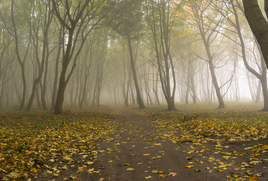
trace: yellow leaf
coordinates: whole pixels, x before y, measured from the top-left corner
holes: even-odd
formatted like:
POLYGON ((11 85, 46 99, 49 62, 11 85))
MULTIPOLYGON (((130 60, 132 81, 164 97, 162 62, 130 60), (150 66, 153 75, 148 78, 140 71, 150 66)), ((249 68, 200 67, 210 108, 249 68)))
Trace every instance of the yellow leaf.
POLYGON ((83 172, 83 167, 79 167, 77 172, 79 172, 77 173, 83 172))
POLYGON ((82 155, 82 158, 84 158, 88 157, 88 155, 82 155))
POLYGON ((215 169, 219 172, 223 172, 224 170, 217 168, 215 169))
POLYGON ((53 176, 58 177, 60 175, 55 173, 54 172, 53 176))
POLYGON ((255 175, 250 176, 248 177, 249 181, 258 181, 258 177, 255 175))
POLYGON ((92 173, 94 170, 94 168, 89 169, 87 170, 88 174, 92 174, 92 173))
POLYGON ((169 176, 173 176, 173 177, 177 175, 177 173, 173 172, 169 172, 168 174, 169 176))
POLYGON ((147 179, 151 179, 153 177, 151 176, 148 176, 143 178, 147 179))
POLYGON ((77 177, 76 175, 72 174, 69 176, 69 178, 74 179, 78 178, 77 177))
POLYGON ((136 169, 133 168, 127 168, 127 171, 132 171, 136 169))
POLYGON ((184 166, 187 168, 191 168, 195 166, 193 165, 184 166))
POLYGON ((164 174, 160 174, 159 177, 162 178, 164 178, 168 176, 164 174))
POLYGON ((37 170, 36 168, 31 168, 30 172, 31 170, 31 172, 35 172, 36 174, 37 170))

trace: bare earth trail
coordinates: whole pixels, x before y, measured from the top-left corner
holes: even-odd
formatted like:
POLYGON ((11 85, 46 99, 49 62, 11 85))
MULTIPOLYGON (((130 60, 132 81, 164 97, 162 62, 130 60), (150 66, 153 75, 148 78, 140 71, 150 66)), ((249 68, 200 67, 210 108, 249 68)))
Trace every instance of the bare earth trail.
POLYGON ((193 169, 186 168, 185 166, 189 165, 189 160, 184 159, 189 155, 183 151, 182 147, 189 146, 188 143, 180 143, 180 144, 173 142, 161 134, 158 128, 154 126, 152 121, 146 117, 138 114, 134 111, 128 108, 116 108, 119 113, 115 117, 114 122, 119 124, 118 130, 115 130, 115 134, 111 136, 111 140, 105 141, 97 148, 100 152, 97 157, 97 161, 92 166, 96 170, 102 170, 98 173, 87 175, 81 175, 82 180, 91 180, 96 181, 101 180, 124 181, 156 180, 175 181, 216 181, 227 180, 226 176, 220 175, 216 172, 212 173, 206 171, 197 172, 193 169))

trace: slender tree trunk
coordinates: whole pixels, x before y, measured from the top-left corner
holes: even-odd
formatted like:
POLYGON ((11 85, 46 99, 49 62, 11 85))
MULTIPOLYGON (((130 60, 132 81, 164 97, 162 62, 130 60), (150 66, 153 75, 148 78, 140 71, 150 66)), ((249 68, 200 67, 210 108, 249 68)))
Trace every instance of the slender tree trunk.
POLYGON ((225 105, 220 91, 220 87, 219 87, 215 72, 213 63, 213 59, 210 51, 208 43, 205 38, 203 34, 202 35, 202 31, 200 31, 207 54, 209 67, 212 79, 212 80, 216 93, 219 104, 218 109, 223 108, 225 108, 225 105))
POLYGON ((258 84, 257 92, 256 96, 255 103, 259 103, 260 101, 261 87, 262 89, 261 79, 258 84))
POLYGON ((57 93, 58 77, 58 73, 59 61, 61 50, 62 34, 62 30, 60 30, 59 38, 59 42, 57 54, 55 60, 55 74, 53 86, 52 97, 52 110, 54 110, 55 106, 56 97, 57 93))
MULTIPOLYGON (((38 108, 41 108, 41 105, 39 93, 39 86, 42 86, 40 85, 38 86, 37 87, 36 92, 36 96, 37 104, 38 108)), ((41 83, 40 82, 40 84, 41 84, 41 83)))
POLYGON ((128 38, 128 44, 130 56, 131 66, 132 69, 134 82, 136 90, 137 96, 137 100, 139 107, 139 109, 144 109, 145 107, 145 106, 142 99, 140 92, 139 86, 136 73, 135 64, 133 56, 133 53, 131 43, 130 35, 128 34, 127 40, 128 38))
MULTIPOLYGON (((35 97, 36 89, 37 86, 41 81, 45 67, 45 62, 48 61, 49 51, 47 50, 48 48, 48 33, 49 29, 52 19, 52 11, 50 11, 47 15, 47 11, 51 9, 47 6, 46 7, 46 11, 43 27, 44 25, 43 34, 43 45, 42 50, 41 65, 39 68, 39 72, 38 76, 34 81, 33 87, 32 88, 32 92, 26 108, 27 111, 30 111, 33 101, 35 97)), ((39 64, 38 50, 39 52, 38 45, 38 40, 39 42, 38 34, 35 35, 36 47, 36 60, 39 64)), ((44 91, 41 87, 41 96, 42 104, 44 109, 46 109, 46 106, 44 102, 45 101, 44 98, 42 98, 44 96, 45 90, 44 91)), ((47 86, 44 83, 43 87, 47 86)), ((31 23, 28 25, 31 26, 31 23)), ((49 3, 50 5, 50 2, 49 3)))
MULTIPOLYGON (((19 48, 19 39, 17 31, 17 29, 14 17, 14 0, 12 0, 11 3, 11 13, 12 21, 14 32, 15 43, 15 47, 17 58, 19 62, 19 64, 21 68, 22 84, 23 88, 22 95, 21 104, 20 102, 19 110, 22 110, 24 106, 26 98, 26 90, 27 86, 26 83, 25 71, 25 67, 24 63, 27 55, 28 53, 29 47, 31 40, 30 42, 31 36, 31 34, 30 32, 29 39, 26 51, 24 57, 24 59, 22 60, 20 55, 19 48)), ((29 31, 31 32, 31 30, 29 31)))

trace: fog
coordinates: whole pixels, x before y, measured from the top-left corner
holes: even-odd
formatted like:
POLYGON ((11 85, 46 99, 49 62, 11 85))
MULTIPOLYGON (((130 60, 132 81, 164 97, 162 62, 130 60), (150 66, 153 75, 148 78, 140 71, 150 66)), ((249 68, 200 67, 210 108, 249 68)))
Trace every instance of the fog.
POLYGON ((63 109, 80 108, 110 104, 138 105, 140 109, 150 105, 167 105, 168 110, 176 110, 176 104, 218 103, 220 108, 225 108, 225 102, 264 102, 264 110, 268 110, 267 83, 267 77, 266 66, 260 48, 249 27, 241 8, 242 2, 238 1, 227 3, 223 1, 210 1, 193 3, 186 1, 156 1, 152 0, 140 1, 111 1, 106 4, 104 0, 92 1, 72 1, 68 3, 56 0, 40 1, 10 1, 4 0, 0 7, 0 96, 0 107, 7 108, 29 110, 36 108, 54 110, 55 113, 61 113, 63 109))

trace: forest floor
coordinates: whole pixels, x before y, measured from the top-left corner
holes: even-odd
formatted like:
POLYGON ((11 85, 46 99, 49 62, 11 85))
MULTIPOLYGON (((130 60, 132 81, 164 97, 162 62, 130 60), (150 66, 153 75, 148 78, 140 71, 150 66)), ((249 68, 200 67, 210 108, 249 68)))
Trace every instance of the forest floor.
POLYGON ((153 107, 142 110, 135 108, 116 107, 112 109, 96 110, 92 112, 78 111, 69 111, 62 115, 54 115, 49 112, 38 111, 14 113, 14 111, 3 111, 0 115, 0 180, 68 180, 103 181, 107 180, 116 181, 162 180, 187 181, 196 181, 257 180, 264 181, 268 180, 268 113, 256 111, 259 107, 252 105, 243 106, 239 104, 226 109, 218 110, 213 106, 203 105, 177 105, 178 110, 170 112, 164 111, 164 107, 153 107))

